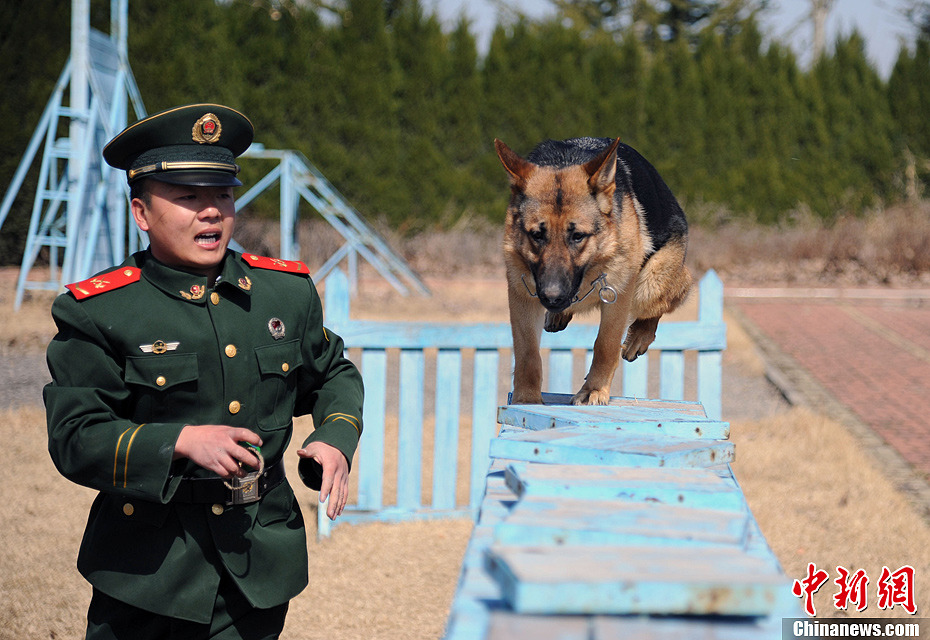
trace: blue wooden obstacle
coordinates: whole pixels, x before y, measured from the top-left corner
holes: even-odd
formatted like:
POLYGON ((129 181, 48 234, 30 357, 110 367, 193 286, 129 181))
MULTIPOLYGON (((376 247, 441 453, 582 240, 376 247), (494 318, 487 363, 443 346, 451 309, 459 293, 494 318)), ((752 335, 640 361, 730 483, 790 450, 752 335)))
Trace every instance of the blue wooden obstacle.
MULTIPOLYGON (((356 358, 365 381, 364 432, 353 471, 358 479, 358 500, 348 505, 339 522, 350 522, 475 515, 484 495, 489 447, 497 431, 499 405, 505 404, 512 368, 512 339, 509 323, 444 324, 350 320, 350 287, 345 274, 335 269, 325 281, 325 324, 344 339, 347 349, 361 352, 356 358), (428 501, 423 500, 424 425, 434 421, 431 469, 432 485, 428 501), (385 459, 389 456, 397 459, 397 490, 395 496, 384 497, 385 459), (385 428, 389 411, 396 411, 398 425, 397 450, 386 450, 385 428), (470 468, 458 469, 459 435, 470 431, 470 468), (468 480, 468 504, 456 500, 456 488, 468 480), (435 387, 434 398, 426 398, 426 389, 435 387), (470 385, 470 399, 462 390, 470 385)), ((684 401, 686 388, 686 369, 695 368, 696 392, 684 414, 669 418, 653 407, 651 422, 661 421, 664 430, 721 432, 721 354, 726 345, 726 327, 723 321, 723 284, 712 270, 700 280, 698 321, 690 322, 661 322, 650 352, 658 355, 658 395, 667 400, 684 401), (694 364, 685 352, 695 352, 694 364)), ((583 380, 572 378, 573 371, 589 368, 597 326, 576 324, 561 332, 543 336, 548 391, 566 392, 579 389, 583 380)), ((643 400, 650 395, 649 357, 641 357, 633 363, 622 362, 622 395, 643 400)), ((613 421, 610 407, 607 414, 591 412, 589 428, 599 429, 598 420, 613 421)), ((320 536, 329 535, 331 524, 320 509, 317 528, 320 536)), ((546 414, 520 418, 515 413, 500 420, 551 420, 546 414)), ((629 451, 601 455, 647 457, 648 453, 629 451)), ((689 452, 684 447, 679 454, 684 457, 712 454, 689 452)), ((624 408, 629 416, 648 407, 624 408)), ((727 447, 722 445, 716 455, 727 457, 727 447)), ((553 402, 563 401, 565 396, 550 396, 553 402)))
POLYGON ((501 407, 502 433, 490 444, 491 467, 486 476, 485 493, 468 548, 446 628, 445 640, 506 639, 605 640, 619 638, 781 638, 782 618, 800 617, 799 601, 791 594, 791 583, 763 538, 728 464, 733 454, 725 424, 705 417, 698 404, 613 398, 608 407, 537 406, 501 407))

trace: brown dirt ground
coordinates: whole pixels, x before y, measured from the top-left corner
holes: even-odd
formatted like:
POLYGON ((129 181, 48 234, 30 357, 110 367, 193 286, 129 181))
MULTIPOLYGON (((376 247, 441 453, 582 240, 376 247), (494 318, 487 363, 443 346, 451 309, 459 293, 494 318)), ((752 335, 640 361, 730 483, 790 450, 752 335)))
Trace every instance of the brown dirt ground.
MULTIPOLYGON (((900 610, 879 611, 874 590, 883 564, 893 570, 907 563, 915 568, 918 615, 930 610, 930 590, 924 578, 930 575, 930 528, 897 492, 845 428, 808 408, 793 408, 773 400, 752 342, 731 318, 725 364, 725 418, 729 419, 737 453, 734 469, 763 532, 790 577, 803 577, 808 561, 829 572, 833 581, 837 564, 852 570, 864 568, 870 578, 868 609, 861 616, 903 615, 900 610)), ((44 418, 36 390, 48 372, 33 372, 43 347, 54 331, 47 314, 49 297, 37 296, 13 315, 9 273, 0 273, 0 356, 3 387, 11 378, 3 371, 36 378, 25 401, 0 395, 0 435, 10 461, 5 482, 0 483, 0 502, 6 505, 3 515, 4 546, 0 556, 0 597, 4 602, 0 639, 80 637, 90 590, 73 566, 93 491, 69 483, 56 472, 46 453, 44 418)), ((315 494, 296 486, 309 527, 310 587, 293 601, 283 638, 298 640, 325 637, 333 640, 438 638, 442 633, 472 524, 466 520, 336 526, 330 539, 318 542, 313 534, 316 515, 315 494)), ((403 298, 366 281, 353 314, 358 317, 459 321, 506 320, 506 303, 500 281, 432 280, 433 299, 403 298)), ((832 607, 832 582, 819 591, 815 601, 820 615, 843 615, 832 607)), ((295 430, 301 434, 312 427, 302 419, 295 430)))

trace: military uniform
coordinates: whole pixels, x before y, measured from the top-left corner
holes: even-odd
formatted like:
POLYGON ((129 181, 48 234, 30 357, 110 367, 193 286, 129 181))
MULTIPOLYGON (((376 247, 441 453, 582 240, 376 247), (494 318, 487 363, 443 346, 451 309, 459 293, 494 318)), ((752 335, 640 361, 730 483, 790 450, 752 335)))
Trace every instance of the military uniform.
MULTIPOLYGON (((358 369, 344 357, 343 340, 323 327, 321 302, 305 264, 226 251, 217 280, 157 261, 149 249, 133 255, 120 266, 72 286, 56 300, 51 310, 59 331, 47 350, 52 382, 45 388, 50 454, 59 471, 70 480, 100 491, 92 507, 78 558, 78 569, 98 592, 145 611, 197 623, 210 623, 221 584, 234 586, 253 608, 265 609, 285 604, 308 584, 305 527, 294 493, 285 479, 281 461, 291 438, 293 416, 312 415, 315 427, 303 446, 318 440, 339 449, 350 462, 361 434, 362 384, 358 369), (221 478, 185 458, 174 459, 176 441, 184 426, 212 424, 246 428, 261 436, 264 473, 243 489, 234 491, 221 478)), ((315 460, 300 459, 299 475, 306 485, 320 489, 321 471, 315 460)))

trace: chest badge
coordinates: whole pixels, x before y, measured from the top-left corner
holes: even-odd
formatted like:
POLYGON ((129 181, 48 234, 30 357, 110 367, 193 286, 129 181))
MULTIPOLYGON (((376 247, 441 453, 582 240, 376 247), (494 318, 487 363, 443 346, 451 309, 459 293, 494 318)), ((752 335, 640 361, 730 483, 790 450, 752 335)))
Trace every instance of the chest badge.
POLYGON ((279 318, 273 317, 268 322, 268 328, 270 333, 276 341, 285 337, 285 325, 279 318))
POLYGON ((176 350, 180 344, 178 341, 172 342, 166 342, 161 340, 157 340, 152 344, 146 345, 144 344, 138 346, 143 352, 147 353, 162 354, 167 352, 176 350))

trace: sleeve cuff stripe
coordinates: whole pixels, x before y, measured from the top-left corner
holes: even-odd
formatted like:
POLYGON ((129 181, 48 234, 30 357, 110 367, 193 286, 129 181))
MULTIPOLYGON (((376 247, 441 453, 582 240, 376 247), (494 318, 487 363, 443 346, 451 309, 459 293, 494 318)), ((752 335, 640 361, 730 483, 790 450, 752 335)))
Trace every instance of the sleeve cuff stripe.
POLYGON ((125 435, 129 432, 132 427, 128 428, 119 436, 114 456, 113 479, 113 486, 117 486, 117 478, 118 458, 122 440, 125 435))
POLYGON ((360 436, 361 430, 359 424, 358 419, 350 415, 346 414, 340 414, 331 414, 324 419, 323 424, 334 421, 339 420, 343 420, 350 423, 356 430, 360 436))
MULTIPOLYGON (((130 437, 127 446, 124 456, 123 483, 123 488, 127 487, 128 477, 128 473, 129 455, 134 439, 139 431, 146 424, 144 423, 137 426, 130 437)), ((118 439, 114 464, 113 485, 117 487, 117 472, 119 451, 123 437, 128 433, 131 427, 123 432, 118 439)))

